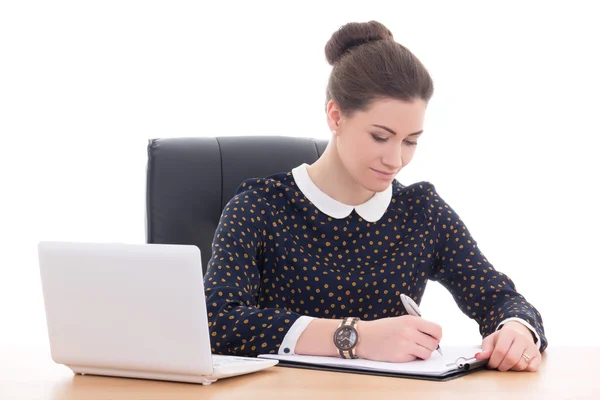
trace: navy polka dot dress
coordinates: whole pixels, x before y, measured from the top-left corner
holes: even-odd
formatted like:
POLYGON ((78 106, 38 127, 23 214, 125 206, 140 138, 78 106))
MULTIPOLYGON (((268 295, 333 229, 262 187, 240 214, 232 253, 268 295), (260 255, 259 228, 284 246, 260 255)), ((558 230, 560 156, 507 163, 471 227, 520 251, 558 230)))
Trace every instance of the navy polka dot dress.
POLYGON ((300 316, 338 319, 355 316, 365 320, 399 316, 407 314, 400 300, 400 293, 408 295, 419 304, 428 280, 437 281, 449 290, 462 312, 477 322, 484 337, 494 332, 503 320, 515 317, 528 322, 540 339, 540 352, 547 346, 541 315, 516 289, 509 277, 496 270, 483 255, 461 219, 437 193, 435 187, 427 181, 405 186, 394 180, 392 186, 392 199, 383 216, 375 222, 367 222, 354 211, 344 218, 333 218, 323 213, 299 190, 292 173, 287 172, 260 179, 246 180, 225 207, 215 234, 204 283, 205 287, 212 349, 213 353, 252 356, 265 353, 277 353, 288 330, 300 316))

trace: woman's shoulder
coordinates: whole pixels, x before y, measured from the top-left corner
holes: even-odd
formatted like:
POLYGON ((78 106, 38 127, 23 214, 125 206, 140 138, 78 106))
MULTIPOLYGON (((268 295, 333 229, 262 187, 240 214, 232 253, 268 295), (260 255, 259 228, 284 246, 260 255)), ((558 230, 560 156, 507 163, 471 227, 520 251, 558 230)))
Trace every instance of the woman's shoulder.
POLYGON ((235 194, 237 196, 241 195, 253 197, 263 197, 265 198, 274 196, 273 194, 285 191, 296 190, 291 172, 282 172, 264 177, 250 178, 244 180, 238 187, 235 194))
POLYGON ((435 185, 429 181, 421 181, 406 185, 399 182, 395 181, 392 202, 395 204, 399 211, 406 208, 419 210, 416 212, 423 212, 438 215, 455 213, 451 207, 440 194, 435 185))
POLYGON ((413 198, 423 196, 433 195, 437 195, 437 192, 435 186, 432 182, 428 181, 420 181, 410 184, 406 185, 402 183, 397 180, 393 180, 393 194, 394 198, 397 197, 413 198))
POLYGON ((395 180, 393 184, 393 188, 392 203, 395 203, 398 208, 405 208, 402 206, 407 206, 422 209, 428 208, 433 209, 435 208, 436 204, 440 205, 443 201, 438 192, 435 185, 429 181, 420 181, 406 185, 395 180))
POLYGON ((295 185, 291 172, 283 172, 263 177, 249 178, 244 180, 237 188, 229 204, 238 204, 243 203, 250 204, 258 208, 270 207, 271 208, 279 208, 289 200, 290 196, 295 196, 298 189, 295 185))

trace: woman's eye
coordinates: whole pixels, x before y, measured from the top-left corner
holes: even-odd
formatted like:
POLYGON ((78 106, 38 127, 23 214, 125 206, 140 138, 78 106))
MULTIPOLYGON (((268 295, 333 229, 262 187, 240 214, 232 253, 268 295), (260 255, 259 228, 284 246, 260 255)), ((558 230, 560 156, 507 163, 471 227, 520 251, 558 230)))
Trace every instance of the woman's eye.
MULTIPOLYGON (((386 142, 390 139, 389 138, 380 136, 376 134, 371 134, 371 135, 376 142, 386 142)), ((405 141, 405 144, 406 142, 408 146, 416 146, 417 144, 417 142, 409 141, 405 141)))
POLYGON ((375 134, 373 134, 371 135, 376 142, 386 142, 388 139, 375 134))

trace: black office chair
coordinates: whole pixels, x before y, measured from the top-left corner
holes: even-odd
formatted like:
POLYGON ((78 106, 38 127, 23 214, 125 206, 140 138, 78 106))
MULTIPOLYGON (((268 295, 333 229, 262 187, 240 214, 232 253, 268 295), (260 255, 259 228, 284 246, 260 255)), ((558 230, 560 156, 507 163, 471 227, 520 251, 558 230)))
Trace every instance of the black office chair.
POLYGON ((146 198, 146 243, 181 244, 192 244, 198 246, 201 252, 204 273, 211 255, 211 245, 223 208, 233 196, 237 188, 245 179, 261 177, 290 170, 301 163, 311 163, 321 156, 327 145, 327 141, 308 138, 299 138, 276 136, 241 136, 237 137, 205 137, 151 139, 147 145, 148 152, 146 198))

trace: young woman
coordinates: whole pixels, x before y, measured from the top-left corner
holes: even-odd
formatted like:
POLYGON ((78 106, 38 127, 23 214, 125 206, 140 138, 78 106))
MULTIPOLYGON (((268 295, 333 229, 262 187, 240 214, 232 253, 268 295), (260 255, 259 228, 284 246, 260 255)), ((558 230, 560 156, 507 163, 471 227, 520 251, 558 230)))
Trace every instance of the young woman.
POLYGON ((391 32, 379 22, 349 23, 334 33, 325 46, 326 59, 333 66, 327 89, 326 117, 332 136, 325 153, 311 165, 303 164, 287 172, 245 181, 224 209, 215 235, 205 283, 212 347, 214 353, 252 356, 263 353, 275 353, 354 357, 383 361, 400 362, 429 358, 443 336, 440 325, 408 314, 399 297, 403 293, 419 303, 428 280, 438 281, 451 292, 459 308, 478 323, 484 341, 478 359, 489 359, 488 366, 499 370, 536 371, 547 343, 540 313, 518 292, 509 277, 498 271, 486 260, 462 220, 427 181, 404 186, 394 178, 411 161, 423 129, 425 110, 434 90, 432 80, 424 66, 410 51, 395 41, 391 32))

